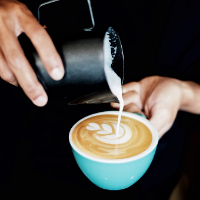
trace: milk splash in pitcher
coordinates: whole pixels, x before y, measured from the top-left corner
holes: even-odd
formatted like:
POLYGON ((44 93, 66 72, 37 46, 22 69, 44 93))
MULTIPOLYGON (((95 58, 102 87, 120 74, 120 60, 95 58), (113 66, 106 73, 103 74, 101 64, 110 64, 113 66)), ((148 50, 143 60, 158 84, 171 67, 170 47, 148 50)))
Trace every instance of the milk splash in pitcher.
POLYGON ((119 113, 118 117, 118 121, 116 129, 116 137, 117 139, 119 134, 119 130, 120 124, 122 111, 124 106, 124 102, 122 96, 122 83, 121 79, 114 71, 111 67, 113 61, 117 50, 117 47, 114 47, 111 45, 109 36, 110 36, 108 32, 106 32, 104 40, 104 65, 105 73, 107 78, 108 84, 112 93, 118 98, 120 105, 119 113), (113 51, 112 53, 111 51, 111 47, 113 51))

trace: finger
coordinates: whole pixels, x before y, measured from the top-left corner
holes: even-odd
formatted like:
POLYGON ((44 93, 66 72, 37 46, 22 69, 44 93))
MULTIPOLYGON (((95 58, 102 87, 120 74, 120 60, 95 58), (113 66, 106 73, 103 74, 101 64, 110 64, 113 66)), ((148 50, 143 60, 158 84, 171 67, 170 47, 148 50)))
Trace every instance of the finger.
POLYGON ((18 82, 26 94, 32 101, 35 105, 40 106, 44 106, 47 102, 47 97, 46 93, 44 89, 37 79, 37 78, 33 70, 25 56, 23 51, 15 35, 11 32, 4 28, 2 32, 0 28, 0 45, 7 62, 10 68, 15 75, 15 78, 16 76, 18 82), (8 40, 4 40, 5 36, 8 40))
POLYGON ((160 140, 162 136, 169 130, 171 126, 167 125, 169 126, 165 126, 160 129, 158 133, 159 133, 159 138, 160 140))
POLYGON ((140 84, 137 82, 129 82, 131 83, 124 84, 123 87, 123 94, 129 92, 130 91, 134 91, 138 93, 139 95, 140 91, 140 84))
POLYGON ((130 91, 124 94, 123 95, 124 102, 124 106, 128 105, 132 103, 136 104, 139 109, 142 110, 142 104, 140 98, 140 97, 137 92, 133 91, 130 91))
POLYGON ((119 109, 120 107, 119 103, 114 103, 112 101, 110 105, 112 105, 110 106, 116 109, 119 109))
POLYGON ((47 71, 52 78, 56 80, 60 80, 64 75, 64 69, 62 61, 50 37, 46 31, 38 22, 35 17, 32 14, 22 20, 22 28, 25 33, 30 39, 32 43, 36 49, 47 71))
POLYGON ((160 138, 168 131, 171 126, 173 122, 173 121, 168 120, 170 119, 170 113, 168 109, 158 108, 160 107, 156 108, 156 106, 152 111, 150 115, 149 121, 152 123, 157 130, 159 134, 159 138, 160 138))
POLYGON ((18 86, 18 83, 14 74, 10 69, 1 50, 0 48, 0 77, 5 81, 15 86, 18 86))
POLYGON ((132 103, 124 107, 123 111, 134 113, 136 112, 137 113, 144 114, 139 108, 136 104, 132 103))
MULTIPOLYGON (((123 111, 134 113, 136 112, 137 113, 143 114, 144 116, 144 114, 136 104, 132 103, 130 104, 129 104, 125 106, 124 105, 123 111)), ((119 109, 119 104, 117 103, 111 103, 111 107, 116 108, 114 109, 119 109)))
MULTIPOLYGON (((140 109, 142 109, 142 103, 140 99, 140 97, 137 92, 133 91, 130 91, 128 92, 124 94, 123 93, 124 106, 125 106, 131 103, 135 103, 139 108, 140 109)), ((113 103, 112 101, 111 106, 114 108, 118 108, 120 107, 119 103, 113 103)))

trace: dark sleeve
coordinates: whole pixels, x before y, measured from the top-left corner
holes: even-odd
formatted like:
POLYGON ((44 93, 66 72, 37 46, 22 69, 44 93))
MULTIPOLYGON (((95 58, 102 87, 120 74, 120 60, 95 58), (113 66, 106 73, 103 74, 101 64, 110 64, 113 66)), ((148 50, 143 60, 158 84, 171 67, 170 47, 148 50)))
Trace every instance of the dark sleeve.
POLYGON ((173 4, 171 10, 165 30, 161 40, 160 47, 156 58, 157 72, 165 76, 173 76, 176 78, 183 80, 190 80, 200 84, 200 31, 200 2, 195 0, 191 1, 187 0, 186 1, 176 0, 173 4))
MULTIPOLYGON (((162 76, 173 77, 178 79, 183 80, 193 81, 200 84, 200 1, 195 0, 189 1, 190 0, 183 1, 179 0, 175 0, 171 6, 170 13, 165 27, 162 35, 157 53, 155 60, 155 68, 154 73, 162 76)), ((180 111, 178 117, 179 115, 179 125, 184 129, 200 129, 200 115, 197 115, 185 112, 180 111)))

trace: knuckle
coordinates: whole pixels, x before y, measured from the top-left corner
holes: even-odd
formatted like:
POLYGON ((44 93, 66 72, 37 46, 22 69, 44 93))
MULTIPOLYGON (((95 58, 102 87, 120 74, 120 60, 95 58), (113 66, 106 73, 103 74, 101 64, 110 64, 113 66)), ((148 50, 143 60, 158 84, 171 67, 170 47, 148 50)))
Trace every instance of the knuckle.
POLYGON ((29 96, 33 99, 37 96, 38 96, 38 89, 37 84, 27 84, 24 88, 24 89, 29 96))
POLYGON ((0 3, 0 13, 1 15, 12 16, 14 14, 15 16, 21 14, 25 12, 23 11, 27 11, 29 10, 25 4, 21 2, 17 1, 13 0, 15 1, 10 1, 2 0, 0 3))
POLYGON ((16 2, 20 9, 26 8, 27 10, 27 7, 24 3, 17 1, 16 2))
POLYGON ((132 103, 126 107, 126 111, 134 113, 132 112, 138 112, 139 109, 138 108, 136 104, 132 103))
POLYGON ((133 91, 130 92, 131 101, 134 102, 140 102, 140 97, 137 92, 133 91))
POLYGON ((132 103, 131 106, 133 110, 138 110, 138 108, 136 104, 134 103, 132 103))
POLYGON ((136 101, 139 102, 140 100, 140 95, 139 97, 138 93, 135 92, 134 96, 136 101))
POLYGON ((17 69, 21 67, 22 66, 21 63, 20 55, 19 55, 18 51, 14 50, 10 50, 10 51, 7 57, 7 60, 9 64, 13 69, 17 69))
POLYGON ((16 12, 16 13, 21 12, 22 8, 23 6, 24 8, 24 4, 18 1, 13 1, 9 3, 9 7, 11 11, 16 12))
POLYGON ((33 17, 33 15, 31 11, 30 11, 26 5, 20 2, 19 1, 19 6, 17 10, 18 12, 17 11, 18 16, 22 18, 23 20, 24 16, 29 16, 33 17))
POLYGON ((3 73, 2 71, 0 75, 3 80, 7 82, 14 82, 16 80, 15 77, 13 73, 7 71, 3 71, 3 73))
POLYGON ((140 89, 140 84, 137 82, 135 82, 135 90, 138 92, 140 89))
POLYGON ((136 87, 139 87, 140 85, 138 82, 134 82, 136 87))
POLYGON ((37 26, 37 28, 33 28, 32 31, 32 39, 35 39, 45 37, 46 32, 45 31, 42 27, 37 26))
POLYGON ((131 82, 126 85, 126 87, 125 91, 126 89, 130 90, 134 91, 138 93, 139 93, 140 89, 140 83, 136 82, 131 82), (128 88, 129 88, 130 89, 128 89, 128 88))
POLYGON ((54 66, 59 66, 60 62, 61 61, 57 58, 58 57, 53 54, 48 53, 48 55, 45 51, 45 56, 43 56, 43 59, 45 63, 48 63, 48 65, 54 67, 52 66, 56 67, 54 66))
POLYGON ((18 9, 19 11, 19 6, 20 2, 16 1, 4 1, 6 0, 2 1, 2 6, 1 6, 3 11, 4 10, 6 9, 6 11, 13 12, 17 11, 18 9))

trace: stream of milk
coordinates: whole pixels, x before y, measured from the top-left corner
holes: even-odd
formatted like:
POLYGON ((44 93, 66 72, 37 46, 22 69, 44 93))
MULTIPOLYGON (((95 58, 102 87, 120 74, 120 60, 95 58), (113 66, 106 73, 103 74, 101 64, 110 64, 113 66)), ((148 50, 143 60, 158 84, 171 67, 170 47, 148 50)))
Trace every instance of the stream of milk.
MULTIPOLYGON (((111 67, 112 61, 114 58, 112 57, 110 43, 109 39, 109 35, 108 31, 105 35, 104 42, 104 62, 105 72, 108 82, 108 84, 112 93, 118 98, 120 105, 119 113, 118 117, 118 121, 116 131, 116 137, 118 137, 119 128, 120 124, 122 111, 124 106, 124 102, 122 96, 122 88, 121 79, 114 71, 111 67)), ((115 47, 115 54, 117 50, 117 47, 115 47)))

